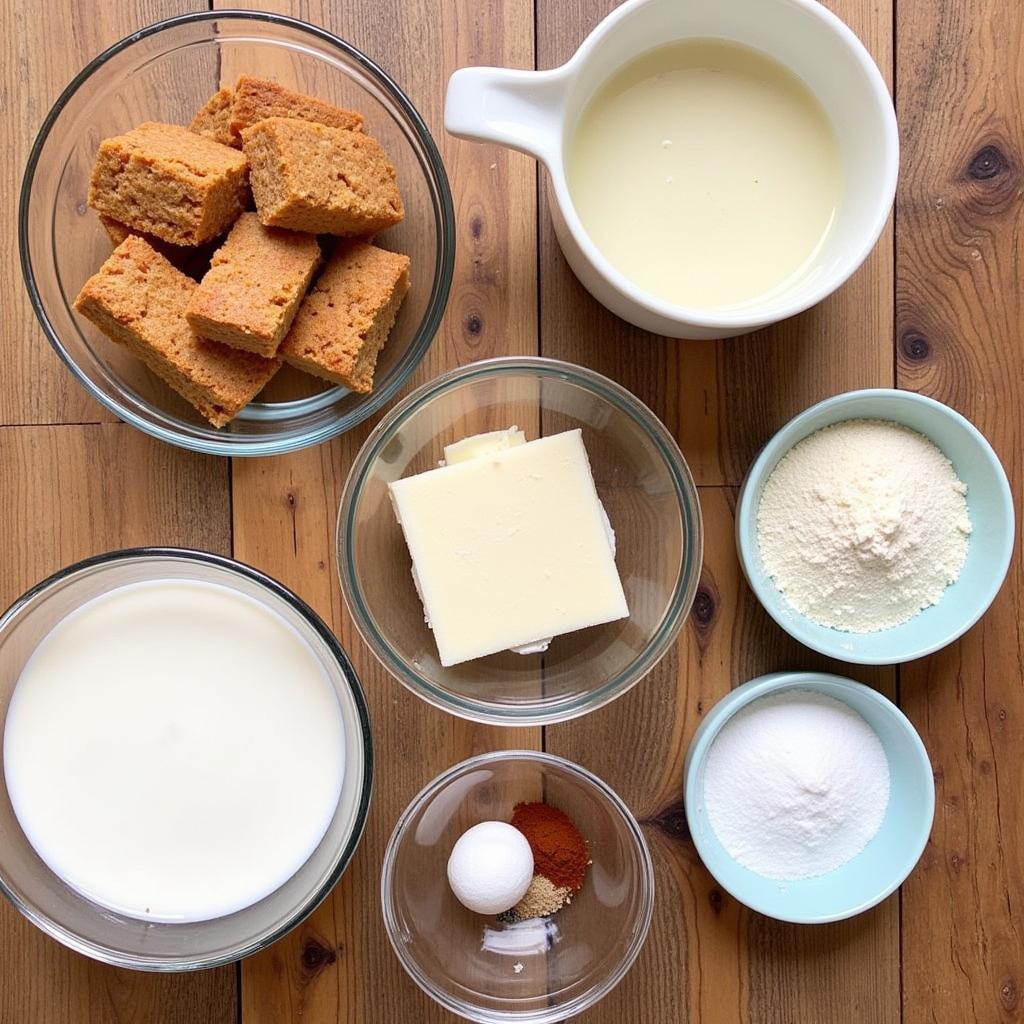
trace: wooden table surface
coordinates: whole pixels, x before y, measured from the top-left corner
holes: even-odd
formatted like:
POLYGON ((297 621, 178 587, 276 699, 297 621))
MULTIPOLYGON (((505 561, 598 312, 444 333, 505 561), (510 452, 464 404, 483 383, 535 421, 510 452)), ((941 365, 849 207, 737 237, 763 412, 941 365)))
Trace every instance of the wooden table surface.
POLYGON ((331 623, 354 658, 371 706, 377 752, 376 789, 365 840, 337 890, 303 926, 243 964, 175 978, 106 968, 63 950, 4 904, 0 907, 0 1024, 399 1022, 449 1019, 405 977, 384 936, 376 893, 383 846, 399 812, 429 778, 468 754, 530 744, 581 762, 617 788, 643 823, 657 870, 657 909, 649 939, 631 974, 586 1020, 597 1022, 1010 1022, 1024 1020, 1024 785, 1020 740, 1024 726, 1024 585, 1019 546, 1007 581, 990 612, 959 644, 901 669, 866 669, 826 661, 793 642, 764 614, 741 578, 732 538, 737 486, 758 448, 791 416, 819 399, 853 388, 895 385, 932 395, 968 415, 992 441, 1011 477, 1020 520, 1024 380, 1024 4, 1019 0, 828 0, 866 43, 894 88, 904 149, 896 216, 866 264, 831 300, 786 323, 738 341, 683 343, 643 335, 604 312, 574 280, 554 239, 539 171, 525 156, 444 137, 441 108, 446 77, 466 63, 548 68, 566 60, 613 0, 280 0, 274 7, 335 31, 384 65, 412 97, 442 148, 454 192, 459 251, 448 314, 416 381, 483 356, 539 352, 596 367, 637 393, 675 432, 699 485, 706 530, 706 558, 698 600, 676 648, 650 677, 614 704, 566 726, 518 731, 473 726, 433 710, 400 687, 368 655, 347 619, 333 567, 332 529, 345 472, 371 424, 322 447, 282 458, 234 462, 180 452, 121 424, 87 397, 50 351, 31 315, 16 258, 15 196, 31 139, 59 90, 90 57, 136 27, 207 4, 197 0, 3 0, 3 223, 0 412, 0 492, 8 495, 0 546, 0 603, 72 560, 108 549, 141 544, 187 545, 235 555, 291 585, 331 623), (815 928, 781 924, 745 910, 717 888, 696 855, 684 822, 681 772, 687 743, 702 714, 732 687, 764 671, 814 667, 856 677, 895 697, 920 731, 932 758, 937 792, 935 827, 921 863, 899 893, 853 921, 815 928))

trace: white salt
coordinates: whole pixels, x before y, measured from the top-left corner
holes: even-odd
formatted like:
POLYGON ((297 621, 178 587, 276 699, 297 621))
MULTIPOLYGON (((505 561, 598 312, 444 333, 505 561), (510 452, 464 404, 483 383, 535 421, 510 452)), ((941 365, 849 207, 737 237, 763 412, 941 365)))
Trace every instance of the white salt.
POLYGON ((879 830, 889 801, 890 770, 879 736, 858 713, 843 702, 812 691, 796 689, 758 699, 734 715, 719 732, 709 751, 704 774, 704 804, 712 829, 730 856, 746 868, 770 879, 793 880, 817 876, 838 868, 859 854, 879 830))

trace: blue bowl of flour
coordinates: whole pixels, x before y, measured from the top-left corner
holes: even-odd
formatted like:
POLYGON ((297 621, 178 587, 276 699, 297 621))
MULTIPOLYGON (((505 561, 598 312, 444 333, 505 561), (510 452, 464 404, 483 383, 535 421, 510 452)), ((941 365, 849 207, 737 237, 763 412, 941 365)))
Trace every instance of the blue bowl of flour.
POLYGON ((839 660, 863 664, 897 664, 925 656, 948 645, 962 635, 983 615, 1000 589, 1010 564, 1015 534, 1014 508, 1006 474, 990 444, 968 420, 944 404, 915 393, 888 388, 848 392, 816 404, 793 419, 774 435, 751 466, 741 490, 736 515, 737 546, 743 571, 756 596, 772 618, 785 630, 809 648, 839 660), (952 463, 958 477, 967 485, 967 505, 972 527, 966 558, 958 579, 946 589, 939 601, 898 626, 870 633, 852 633, 820 625, 793 608, 762 566, 757 535, 757 512, 764 486, 779 461, 800 441, 824 427, 850 419, 881 419, 906 425, 932 441, 952 463))
POLYGON ((741 903, 760 913, 785 921, 808 924, 832 922, 852 917, 878 904, 896 890, 914 868, 928 841, 934 814, 934 781, 926 749, 912 724, 894 704, 869 686, 833 675, 795 672, 766 675, 739 686, 709 710, 689 746, 684 769, 684 794, 687 822, 699 856, 719 885, 741 903), (874 731, 881 743, 889 765, 890 781, 889 801, 878 832, 856 856, 832 871, 815 877, 783 881, 765 877, 739 864, 727 851, 712 828, 704 804, 705 769, 710 748, 724 726, 739 711, 760 698, 795 690, 809 691, 843 702, 859 714, 874 731))

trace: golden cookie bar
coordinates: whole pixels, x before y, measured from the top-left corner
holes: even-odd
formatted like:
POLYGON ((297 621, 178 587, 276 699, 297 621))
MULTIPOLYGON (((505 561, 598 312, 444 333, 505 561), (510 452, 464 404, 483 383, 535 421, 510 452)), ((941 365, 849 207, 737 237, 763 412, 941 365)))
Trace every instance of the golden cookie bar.
POLYGON ((244 129, 272 117, 285 117, 319 123, 327 126, 361 131, 363 126, 363 116, 357 112, 334 106, 319 99, 289 89, 277 82, 243 74, 235 85, 229 120, 229 130, 237 139, 244 129))
POLYGON ((128 132, 102 141, 93 167, 88 202, 98 212, 137 230, 178 245, 199 245, 223 233, 242 211, 247 197, 247 163, 242 153, 177 125, 148 122, 128 132))
POLYGON ((232 133, 230 124, 234 92, 231 88, 223 88, 213 94, 197 112, 189 127, 191 131, 209 138, 219 143, 240 149, 241 144, 237 134, 232 133))
POLYGON ((404 211, 392 164, 377 141, 364 133, 288 118, 270 118, 242 131, 243 150, 250 163, 250 181, 257 210, 262 224, 309 232, 353 236, 371 235, 403 220, 404 211))
POLYGON ((85 284, 75 301, 75 309, 113 340, 123 345, 216 426, 224 426, 261 391, 281 365, 281 359, 265 359, 194 336, 184 314, 198 284, 179 271, 141 237, 129 235, 85 284))
POLYGON ((320 259, 320 250, 315 236, 263 226, 255 213, 245 213, 236 222, 223 245, 213 256, 209 270, 192 296, 186 312, 188 321, 194 332, 204 337, 269 358, 275 355, 293 320, 320 259))
POLYGON ((286 361, 297 368, 362 393, 371 392, 377 357, 395 321, 398 310, 410 286, 408 257, 359 241, 342 242, 301 306, 292 327, 279 351, 286 361))

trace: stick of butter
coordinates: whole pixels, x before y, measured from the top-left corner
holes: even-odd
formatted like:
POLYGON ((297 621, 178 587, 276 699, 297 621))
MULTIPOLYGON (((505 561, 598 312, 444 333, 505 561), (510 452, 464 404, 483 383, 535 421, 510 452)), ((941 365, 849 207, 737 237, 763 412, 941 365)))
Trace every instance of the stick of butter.
POLYGON ((391 497, 406 539, 427 618, 434 633, 442 666, 450 666, 517 647, 528 647, 548 638, 629 616, 604 513, 579 429, 528 442, 515 427, 469 438, 445 448, 446 466, 390 483, 391 497))

